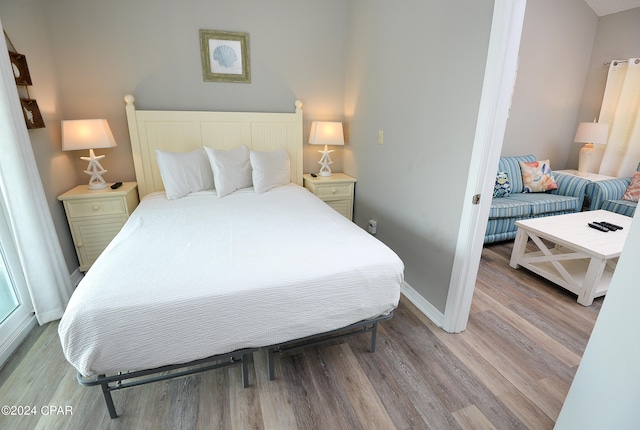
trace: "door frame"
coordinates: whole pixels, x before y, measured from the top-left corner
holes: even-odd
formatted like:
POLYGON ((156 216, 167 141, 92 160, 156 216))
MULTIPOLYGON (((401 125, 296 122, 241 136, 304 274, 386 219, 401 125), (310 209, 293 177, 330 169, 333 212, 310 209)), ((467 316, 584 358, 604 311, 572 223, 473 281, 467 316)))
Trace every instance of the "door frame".
POLYGON ((1 368, 9 357, 37 324, 37 321, 18 254, 8 222, 7 213, 4 203, 0 198, 0 237, 4 253, 6 270, 18 298, 19 304, 17 308, 0 324, 0 366, 1 368))
POLYGON ((502 147, 518 65, 518 54, 527 0, 495 0, 486 67, 465 197, 442 327, 446 332, 455 333, 465 331, 468 320, 484 241, 496 171, 502 147), (481 196, 477 205, 473 200, 476 195, 481 196))

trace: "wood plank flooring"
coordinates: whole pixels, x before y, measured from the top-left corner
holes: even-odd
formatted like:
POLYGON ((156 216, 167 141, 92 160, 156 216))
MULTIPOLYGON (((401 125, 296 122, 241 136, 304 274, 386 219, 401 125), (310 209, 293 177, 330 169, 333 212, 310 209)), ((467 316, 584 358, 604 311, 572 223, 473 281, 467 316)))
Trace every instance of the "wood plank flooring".
POLYGON ((256 353, 250 366, 250 387, 243 390, 239 367, 210 371, 187 377, 145 385, 112 393, 120 417, 111 420, 108 416, 100 388, 78 386, 73 369, 63 358, 54 322, 36 329, 0 372, 0 405, 35 406, 35 416, 0 416, 0 429, 423 429, 552 429, 582 355, 603 300, 599 297, 590 308, 579 305, 574 295, 522 269, 513 271, 508 265, 512 242, 485 246, 467 330, 460 334, 449 334, 436 327, 407 301, 403 299, 393 318, 380 325, 376 353, 368 353, 369 336, 357 336, 330 344, 280 356, 276 361, 276 380, 268 381, 265 353, 256 353), (44 414, 42 407, 63 407, 54 413, 44 414), (72 413, 63 413, 68 406, 72 413))

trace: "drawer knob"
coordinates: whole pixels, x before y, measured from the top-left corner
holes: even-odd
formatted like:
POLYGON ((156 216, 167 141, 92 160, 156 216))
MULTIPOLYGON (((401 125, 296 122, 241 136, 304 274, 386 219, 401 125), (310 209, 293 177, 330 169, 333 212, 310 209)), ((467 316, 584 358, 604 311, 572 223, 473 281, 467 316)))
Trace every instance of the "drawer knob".
POLYGON ((77 245, 78 248, 83 247, 84 243, 83 245, 83 242, 79 242, 77 245))
POLYGON ((92 208, 93 208, 94 211, 96 211, 100 209, 100 205, 98 204, 94 204, 92 208))
POLYGON ((334 188, 331 189, 332 194, 334 194, 338 191, 334 188))

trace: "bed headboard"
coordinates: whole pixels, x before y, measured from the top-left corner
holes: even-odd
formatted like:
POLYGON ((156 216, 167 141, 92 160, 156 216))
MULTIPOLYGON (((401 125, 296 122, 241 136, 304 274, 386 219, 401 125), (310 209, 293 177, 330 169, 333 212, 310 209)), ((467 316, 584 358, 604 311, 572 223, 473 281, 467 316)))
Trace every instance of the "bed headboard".
POLYGON ((288 150, 291 166, 291 181, 302 186, 303 158, 303 135, 302 102, 298 100, 294 103, 296 110, 292 113, 177 111, 136 110, 133 95, 125 95, 126 111, 136 177, 140 199, 151 192, 164 190, 155 155, 155 148, 165 151, 180 152, 191 151, 206 146, 217 149, 230 149, 243 145, 255 151, 271 151, 281 148, 288 150))

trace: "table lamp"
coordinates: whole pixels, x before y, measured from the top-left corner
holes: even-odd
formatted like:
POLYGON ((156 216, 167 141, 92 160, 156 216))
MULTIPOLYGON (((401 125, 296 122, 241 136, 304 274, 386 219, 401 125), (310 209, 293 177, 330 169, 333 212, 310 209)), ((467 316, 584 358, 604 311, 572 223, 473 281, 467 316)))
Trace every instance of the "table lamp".
POLYGON ((602 123, 597 123, 594 118, 594 122, 584 122, 580 123, 573 141, 585 144, 579 153, 578 170, 578 175, 586 176, 594 167, 593 164, 596 156, 593 144, 606 144, 608 139, 609 125, 602 123))
POLYGON ((104 158, 104 155, 96 156, 94 152, 94 148, 109 148, 117 146, 115 140, 107 122, 105 119, 89 119, 85 120, 66 120, 62 121, 62 151, 84 150, 89 149, 89 157, 80 157, 82 160, 89 161, 89 165, 84 172, 90 176, 88 187, 91 190, 97 190, 106 188, 107 184, 101 175, 107 172, 101 165, 99 160, 104 158))
POLYGON ((322 166, 318 174, 321 176, 331 176, 331 170, 329 165, 333 163, 331 160, 329 155, 334 150, 328 150, 328 145, 340 146, 344 145, 343 128, 341 122, 312 121, 311 129, 308 144, 320 145, 324 145, 324 150, 319 150, 317 151, 323 154, 319 162, 318 163, 322 166))

